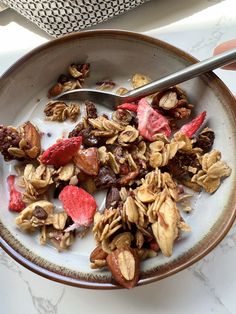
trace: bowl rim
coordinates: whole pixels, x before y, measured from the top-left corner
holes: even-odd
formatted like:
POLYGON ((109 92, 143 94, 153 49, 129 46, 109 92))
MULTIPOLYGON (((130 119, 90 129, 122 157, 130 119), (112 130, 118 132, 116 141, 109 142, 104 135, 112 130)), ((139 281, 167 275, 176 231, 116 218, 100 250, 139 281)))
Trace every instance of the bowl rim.
MULTIPOLYGON (((59 38, 53 39, 33 49, 20 58, 4 72, 0 79, 0 85, 20 66, 21 66, 36 54, 44 50, 64 43, 83 38, 102 36, 115 36, 113 37, 125 36, 136 40, 163 48, 179 56, 183 59, 191 63, 195 63, 199 61, 189 54, 174 46, 161 40, 154 38, 150 36, 134 32, 115 29, 99 29, 95 30, 89 30, 68 34, 59 38)), ((176 262, 174 267, 168 267, 168 263, 162 267, 153 269, 149 272, 145 272, 139 281, 138 286, 160 280, 176 273, 190 266, 198 261, 214 249, 219 244, 229 231, 236 218, 236 196, 231 196, 226 206, 229 209, 227 213, 227 218, 218 220, 215 224, 219 224, 221 227, 219 231, 214 233, 214 237, 211 238, 211 241, 206 241, 205 237, 194 247, 194 251, 190 257, 176 262), (200 248, 199 251, 196 246, 200 248)), ((10 256, 21 265, 41 276, 54 281, 72 286, 93 289, 120 289, 121 287, 116 285, 112 280, 109 282, 96 282, 78 278, 70 277, 47 269, 28 259, 11 246, 4 237, 0 234, 0 247, 10 256)), ((203 76, 211 80, 211 84, 214 84, 227 101, 236 116, 235 98, 227 87, 212 71, 203 76)))

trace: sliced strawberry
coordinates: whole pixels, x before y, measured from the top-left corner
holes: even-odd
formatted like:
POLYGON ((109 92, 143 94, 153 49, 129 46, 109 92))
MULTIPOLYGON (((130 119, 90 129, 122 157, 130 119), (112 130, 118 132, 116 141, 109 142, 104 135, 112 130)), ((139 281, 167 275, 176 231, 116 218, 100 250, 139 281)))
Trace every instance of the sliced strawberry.
MULTIPOLYGON (((93 218, 96 211, 97 205, 95 200, 92 195, 91 195, 81 188, 77 187, 78 186, 66 185, 59 195, 59 199, 62 203, 65 211, 72 219, 75 227, 85 226, 89 226, 93 222, 93 218)), ((67 231, 75 229, 69 227, 67 231)))
POLYGON ((77 137, 73 137, 65 139, 61 139, 51 146, 41 155, 40 159, 43 164, 56 166, 57 167, 63 166, 70 162, 73 158, 80 147, 80 146, 82 142, 82 138, 83 137, 79 136, 77 137))
POLYGON ((206 115, 206 111, 204 111, 201 113, 194 119, 188 123, 182 126, 178 132, 180 132, 184 134, 188 137, 190 138, 196 133, 203 123, 205 119, 206 115))
POLYGON ((26 206, 22 200, 22 194, 18 191, 16 190, 15 185, 15 177, 14 175, 10 175, 7 179, 7 182, 10 194, 10 198, 9 202, 8 209, 12 211, 19 212, 23 210, 26 206))
POLYGON ((168 137, 171 133, 171 130, 167 119, 156 111, 150 106, 145 98, 144 98, 139 101, 138 106, 137 114, 138 120, 138 129, 140 133, 143 137, 144 138, 150 141, 154 141, 155 139, 155 135, 159 133, 163 134, 168 137))
POLYGON ((136 112, 137 112, 138 106, 138 105, 130 103, 124 103, 122 104, 118 106, 117 105, 117 109, 122 109, 131 111, 136 112))

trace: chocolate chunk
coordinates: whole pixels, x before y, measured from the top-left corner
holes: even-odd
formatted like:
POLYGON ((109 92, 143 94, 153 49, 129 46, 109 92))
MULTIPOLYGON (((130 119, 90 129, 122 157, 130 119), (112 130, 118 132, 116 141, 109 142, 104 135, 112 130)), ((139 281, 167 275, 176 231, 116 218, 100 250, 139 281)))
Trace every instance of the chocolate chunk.
POLYGON ((111 168, 107 166, 105 166, 100 168, 98 175, 95 179, 95 184, 97 189, 105 189, 115 185, 116 183, 116 178, 115 174, 111 168))

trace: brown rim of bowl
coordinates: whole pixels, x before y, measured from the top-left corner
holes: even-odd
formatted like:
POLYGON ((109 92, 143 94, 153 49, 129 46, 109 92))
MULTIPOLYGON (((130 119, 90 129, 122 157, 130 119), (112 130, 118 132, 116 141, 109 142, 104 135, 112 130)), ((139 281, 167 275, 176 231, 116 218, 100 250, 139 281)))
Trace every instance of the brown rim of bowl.
MULTIPOLYGON (((211 231, 195 246, 177 260, 169 264, 164 265, 151 270, 151 271, 142 273, 138 285, 142 285, 163 279, 180 271, 192 265, 213 250, 226 235, 230 229, 236 217, 236 196, 232 195, 228 202, 227 208, 231 209, 225 213, 224 217, 222 217, 211 227, 216 230, 213 237, 208 236, 214 231, 211 231), (218 225, 222 228, 217 228, 218 225)), ((191 63, 195 63, 199 61, 187 53, 167 43, 149 36, 133 32, 118 30, 111 30, 100 30, 84 31, 77 33, 72 33, 45 43, 32 50, 15 62, 0 78, 0 82, 6 78, 18 67, 23 64, 34 55, 41 51, 50 47, 59 45, 63 42, 68 42, 79 38, 99 36, 124 36, 128 38, 133 38, 166 49, 191 63)), ((28 259, 8 244, 4 238, 0 235, 0 246, 16 261, 28 269, 39 275, 57 282, 78 287, 94 289, 114 289, 121 288, 112 282, 97 282, 65 276, 47 269, 28 259)), ((208 78, 214 84, 230 105, 236 118, 236 109, 234 97, 224 83, 211 71, 203 76, 208 78)))

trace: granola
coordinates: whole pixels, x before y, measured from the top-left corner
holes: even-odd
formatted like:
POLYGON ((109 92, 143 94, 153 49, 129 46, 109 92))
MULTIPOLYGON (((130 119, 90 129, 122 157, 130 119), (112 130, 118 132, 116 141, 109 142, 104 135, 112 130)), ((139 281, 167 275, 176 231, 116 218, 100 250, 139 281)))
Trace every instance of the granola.
MULTIPOLYGON (((159 253, 171 257, 176 242, 185 231, 190 233, 191 229, 181 216, 183 212, 191 214, 191 194, 185 192, 185 186, 196 192, 204 191, 210 194, 216 192, 223 180, 230 175, 231 169, 221 158, 221 153, 213 147, 215 134, 213 130, 207 127, 200 129, 207 113, 202 113, 191 122, 179 128, 178 123, 192 114, 193 106, 180 86, 175 86, 155 95, 151 100, 143 99, 138 103, 127 103, 120 106, 109 116, 97 112, 96 105, 89 101, 84 104, 85 114, 69 133, 67 139, 60 139, 45 151, 41 151, 41 134, 37 127, 28 121, 17 128, 10 126, 0 126, 0 151, 6 161, 17 160, 17 185, 20 190, 11 190, 11 206, 19 212, 15 222, 22 231, 31 233, 40 230, 39 242, 43 245, 50 241, 59 251, 68 249, 78 237, 86 236, 87 232, 92 232, 96 243, 96 247, 90 254, 91 269, 109 268, 117 282, 126 287, 131 287, 137 283, 139 271, 139 262, 149 258, 158 258, 159 253), (98 211, 93 192, 107 190, 106 200, 102 211, 98 211), (63 210, 59 212, 52 198, 59 199, 63 206, 63 210)), ((68 68, 68 73, 60 75, 57 82, 49 89, 49 96, 53 97, 66 90, 82 87, 90 69, 89 63, 71 64, 68 68)), ((61 122, 69 119, 74 124, 81 113, 79 105, 56 101, 49 101, 44 110, 47 120, 61 122)), ((142 74, 134 74, 131 80, 132 87, 136 88, 151 82, 150 78, 142 74)), ((101 80, 96 87, 102 89, 111 89, 117 85, 111 80, 101 80)), ((127 92, 127 88, 121 87, 115 92, 122 94, 127 92)))

